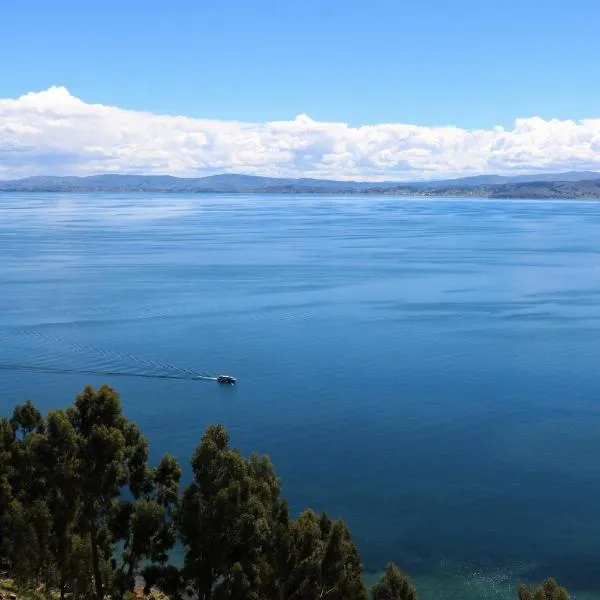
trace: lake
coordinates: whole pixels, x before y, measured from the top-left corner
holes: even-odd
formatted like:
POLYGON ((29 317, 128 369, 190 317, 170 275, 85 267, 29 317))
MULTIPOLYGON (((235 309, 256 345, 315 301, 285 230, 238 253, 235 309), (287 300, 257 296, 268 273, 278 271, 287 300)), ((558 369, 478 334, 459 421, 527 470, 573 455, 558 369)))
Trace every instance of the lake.
POLYGON ((63 370, 59 373, 6 369, 1 370, 0 413, 8 414, 15 403, 33 399, 44 410, 69 404, 86 383, 112 383, 121 393, 126 415, 138 421, 151 442, 153 459, 168 450, 186 463, 208 423, 223 422, 240 450, 266 452, 273 460, 294 513, 307 506, 346 519, 356 539, 370 580, 393 558, 415 578, 422 600, 480 600, 514 598, 515 581, 555 576, 581 599, 599 598, 600 528, 600 203, 386 198, 116 194, 2 194, 0 200, 0 364, 63 370), (231 374, 239 379, 235 388, 184 378, 192 373, 231 374), (183 377, 171 379, 85 375, 78 371, 113 371, 183 377))

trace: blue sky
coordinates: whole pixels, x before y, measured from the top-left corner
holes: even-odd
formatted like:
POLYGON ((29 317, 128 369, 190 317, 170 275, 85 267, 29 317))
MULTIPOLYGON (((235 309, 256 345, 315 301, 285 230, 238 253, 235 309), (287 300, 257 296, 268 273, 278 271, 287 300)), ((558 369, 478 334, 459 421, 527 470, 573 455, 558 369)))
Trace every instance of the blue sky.
POLYGON ((455 125, 468 128, 510 125, 516 117, 583 118, 597 115, 600 92, 600 49, 597 43, 600 3, 591 1, 516 0, 395 0, 284 0, 158 1, 3 0, 0 30, 0 54, 3 58, 0 97, 13 97, 54 85, 66 86, 73 94, 89 101, 148 111, 224 119, 262 121, 292 118, 302 112, 317 120, 345 121, 351 124, 401 122, 427 125, 455 125))
POLYGON ((84 174, 102 172, 137 172, 197 175, 228 171, 273 175, 363 179, 406 179, 439 178, 495 172, 500 174, 600 169, 600 48, 597 44, 600 2, 588 0, 420 0, 254 0, 189 1, 123 0, 3 0, 0 11, 0 179, 36 174, 84 174))

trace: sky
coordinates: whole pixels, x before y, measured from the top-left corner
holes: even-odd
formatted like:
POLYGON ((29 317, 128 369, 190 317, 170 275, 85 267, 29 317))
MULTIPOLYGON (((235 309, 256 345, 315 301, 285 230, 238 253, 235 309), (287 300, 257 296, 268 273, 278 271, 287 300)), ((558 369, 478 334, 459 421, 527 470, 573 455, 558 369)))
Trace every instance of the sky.
POLYGON ((598 0, 408 0, 194 0, 119 0, 3 0, 0 7, 0 179, 40 174, 91 174, 101 172, 165 173, 190 176, 227 172, 374 180, 436 178, 475 174, 600 169, 600 47, 597 43, 600 9, 598 0))

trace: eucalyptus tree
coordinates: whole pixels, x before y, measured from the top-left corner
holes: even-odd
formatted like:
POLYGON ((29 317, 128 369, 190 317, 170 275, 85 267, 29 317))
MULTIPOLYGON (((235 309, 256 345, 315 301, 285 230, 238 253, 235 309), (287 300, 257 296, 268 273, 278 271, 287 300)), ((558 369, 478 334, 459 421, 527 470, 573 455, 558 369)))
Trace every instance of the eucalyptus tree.
POLYGON ((121 531, 115 532, 116 516, 121 508, 121 499, 126 493, 135 501, 148 491, 148 444, 135 423, 124 417, 118 393, 108 386, 102 386, 97 390, 88 385, 66 412, 77 437, 77 476, 80 510, 80 532, 90 540, 92 570, 97 600, 104 600, 105 585, 112 576, 111 561, 121 531))
POLYGON ((372 587, 372 596, 373 600, 417 600, 417 594, 414 586, 407 575, 393 563, 390 563, 381 578, 379 583, 372 587))
POLYGON ((274 552, 278 538, 282 503, 279 496, 280 484, 268 458, 256 456, 245 458, 237 450, 230 447, 228 434, 221 425, 213 425, 206 430, 191 460, 193 480, 183 492, 178 515, 178 531, 185 550, 184 576, 200 600, 243 598, 250 600, 264 598, 274 581, 274 552))

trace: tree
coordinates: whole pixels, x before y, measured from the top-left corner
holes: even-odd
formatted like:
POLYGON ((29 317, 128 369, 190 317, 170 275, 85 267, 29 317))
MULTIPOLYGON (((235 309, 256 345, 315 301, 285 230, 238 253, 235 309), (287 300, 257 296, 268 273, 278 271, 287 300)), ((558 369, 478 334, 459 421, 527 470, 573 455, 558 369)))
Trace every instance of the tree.
POLYGON ((81 529, 83 534, 89 536, 95 589, 97 600, 103 600, 106 576, 117 538, 111 529, 120 496, 127 491, 136 499, 141 496, 148 478, 147 467, 148 450, 146 441, 135 423, 129 421, 123 416, 119 396, 111 387, 103 386, 96 391, 89 385, 77 398, 73 406, 68 409, 67 414, 78 437, 78 481, 80 497, 81 529))
POLYGON ((14 440, 14 433, 9 421, 4 418, 0 418, 0 569, 3 563, 9 560, 7 553, 7 545, 9 541, 6 536, 8 514, 13 495, 12 494, 11 478, 12 470, 12 456, 14 440))
POLYGON ((69 590, 75 600, 87 600, 94 597, 93 573, 92 562, 91 547, 89 536, 82 534, 75 534, 71 537, 70 544, 70 548, 66 579, 68 580, 69 590))
POLYGON ((311 510, 306 510, 290 525, 287 587, 285 597, 291 600, 311 600, 317 598, 332 600, 366 600, 367 595, 362 579, 362 568, 356 546, 352 540, 348 529, 343 521, 332 521, 325 513, 319 517, 311 510))
POLYGON ((21 439, 25 439, 30 434, 34 432, 42 433, 44 429, 44 423, 43 418, 40 412, 31 401, 27 401, 24 405, 17 405, 14 410, 10 422, 15 434, 20 434, 21 439))
POLYGON ((291 522, 289 530, 289 548, 284 597, 290 600, 308 600, 319 597, 322 591, 320 573, 324 546, 322 532, 319 519, 315 513, 310 509, 303 512, 296 521, 291 522))
POLYGON ((73 556, 76 551, 81 553, 81 546, 85 540, 80 537, 73 537, 79 532, 80 518, 80 473, 79 440, 72 423, 64 411, 60 410, 49 413, 47 419, 44 436, 37 439, 34 448, 34 459, 46 485, 45 499, 50 516, 51 536, 50 550, 58 572, 58 586, 61 600, 64 600, 66 593, 71 586, 71 578, 77 578, 77 573, 73 571, 73 556))
MULTIPOLYGON (((135 574, 144 558, 149 560, 153 566, 165 567, 168 559, 168 552, 175 544, 176 534, 173 516, 178 500, 181 469, 175 458, 166 454, 161 461, 157 468, 149 472, 140 497, 133 501, 121 500, 118 505, 113 526, 115 537, 123 542, 122 563, 116 572, 117 579, 116 592, 120 595, 133 587, 135 574)), ((148 570, 148 576, 156 578, 156 568, 148 570)))
POLYGON ((16 406, 9 422, 12 437, 4 420, 1 426, 3 457, 4 485, 7 489, 7 499, 2 502, 4 506, 2 527, 3 547, 5 558, 11 563, 13 576, 23 584, 41 581, 48 585, 53 583, 54 567, 50 545, 52 540, 50 514, 46 500, 47 488, 43 471, 37 461, 35 450, 39 442, 43 439, 45 423, 40 413, 31 401, 25 404, 16 406))
POLYGON ((207 429, 191 461, 194 480, 184 491, 177 517, 179 535, 185 549, 184 574, 200 600, 243 598, 249 600, 258 599, 273 583, 273 560, 272 551, 277 528, 275 517, 281 505, 279 497, 279 484, 268 458, 255 456, 245 459, 237 450, 230 448, 228 434, 222 426, 214 425, 207 429))
POLYGON ((415 588, 406 574, 393 563, 390 563, 381 578, 380 582, 372 587, 372 596, 373 600, 417 600, 417 594, 415 588))
MULTIPOLYGON (((0 558, 10 560, 12 575, 23 584, 44 584, 48 593, 58 591, 61 598, 104 600, 105 593, 119 600, 133 587, 135 574, 142 572, 148 592, 154 584, 177 600, 189 586, 200 600, 367 600, 359 554, 345 523, 307 509, 297 520, 290 520, 287 504, 280 498, 280 483, 267 456, 253 455, 247 458, 230 446, 228 433, 220 424, 207 428, 191 460, 193 480, 179 496, 181 469, 173 457, 166 455, 154 470, 148 467, 148 445, 137 426, 124 417, 118 394, 107 385, 96 390, 87 386, 67 411, 56 410, 43 417, 32 402, 16 407, 10 420, 0 418, 0 558), (178 535, 186 553, 183 568, 168 564, 168 554, 178 535)), ((416 600, 415 588, 398 568, 391 564, 374 591, 374 600, 416 600)), ((549 581, 537 590, 522 589, 522 600, 569 600, 555 583, 549 581)))
POLYGON ((70 593, 75 597, 89 597, 92 586, 97 598, 104 598, 105 588, 116 598, 133 585, 134 575, 144 559, 164 566, 175 540, 173 515, 178 499, 181 470, 174 458, 166 456, 154 471, 147 467, 148 450, 146 441, 135 424, 123 417, 118 394, 105 385, 97 391, 87 386, 67 411, 52 411, 45 420, 32 402, 16 406, 10 420, 0 419, 0 557, 10 560, 12 574, 23 583, 44 583, 47 589, 57 589, 62 600, 70 593), (124 543, 119 562, 114 559, 114 548, 117 541, 124 543))
POLYGON ((327 539, 321 568, 323 592, 321 596, 334 600, 357 599, 367 599, 367 594, 362 579, 362 567, 359 554, 356 546, 352 540, 349 530, 343 521, 335 521, 327 539))
POLYGON ((519 588, 518 595, 519 600, 571 600, 570 596, 565 588, 558 586, 557 582, 553 579, 549 578, 544 581, 541 585, 536 588, 530 588, 521 583, 519 588))

